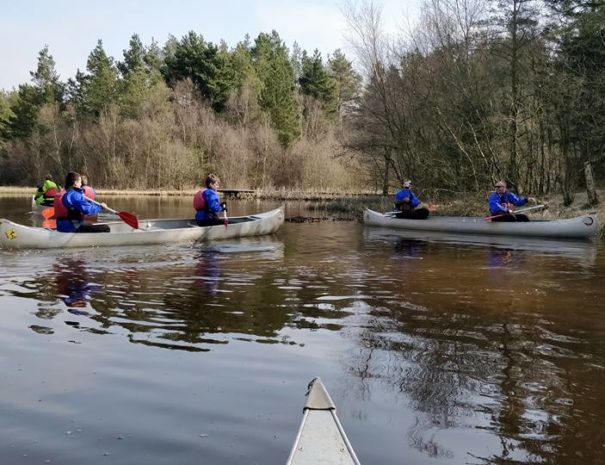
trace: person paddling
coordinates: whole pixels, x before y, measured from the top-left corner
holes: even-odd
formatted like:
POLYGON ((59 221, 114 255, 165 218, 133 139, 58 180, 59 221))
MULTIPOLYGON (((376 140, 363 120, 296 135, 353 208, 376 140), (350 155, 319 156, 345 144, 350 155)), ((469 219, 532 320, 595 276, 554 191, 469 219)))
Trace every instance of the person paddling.
POLYGON ((222 223, 217 214, 222 211, 227 212, 226 204, 221 202, 217 191, 220 184, 220 179, 214 174, 208 174, 205 183, 206 187, 195 194, 193 201, 193 205, 196 211, 195 219, 199 226, 208 226, 217 225, 222 223))
POLYGON ((91 224, 85 221, 85 217, 97 215, 102 209, 108 207, 103 203, 99 204, 93 203, 85 196, 82 187, 82 179, 80 174, 76 172, 69 172, 66 177, 65 184, 65 189, 55 196, 54 206, 57 223, 57 231, 62 232, 110 232, 109 226, 104 224, 91 224))
POLYGON ((489 210, 491 215, 497 215, 490 219, 492 221, 503 222, 528 222, 529 218, 523 214, 514 214, 513 206, 522 206, 530 202, 535 203, 535 199, 532 197, 526 197, 518 196, 507 190, 507 183, 502 180, 495 182, 495 191, 491 193, 488 199, 489 210))
POLYGON ((426 219, 429 214, 429 208, 421 207, 421 203, 417 196, 411 191, 412 184, 411 180, 406 180, 403 184, 403 188, 395 194, 395 209, 399 212, 395 215, 399 218, 414 219, 426 219))
POLYGON ((53 180, 51 175, 47 174, 44 181, 42 185, 39 185, 36 192, 34 196, 35 201, 37 205, 46 206, 52 206, 53 204, 55 195, 59 192, 59 187, 53 180))

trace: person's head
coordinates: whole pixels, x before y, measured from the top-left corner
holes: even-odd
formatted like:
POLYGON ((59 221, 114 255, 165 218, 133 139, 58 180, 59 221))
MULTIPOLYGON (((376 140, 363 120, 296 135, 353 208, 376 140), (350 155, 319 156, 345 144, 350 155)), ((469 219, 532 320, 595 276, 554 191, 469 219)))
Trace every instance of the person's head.
POLYGON ((215 190, 217 190, 220 183, 220 179, 217 175, 210 173, 212 174, 208 174, 208 175, 205 182, 206 187, 215 190))
POLYGON ((495 187, 496 192, 501 193, 502 193, 506 192, 507 188, 507 185, 505 181, 504 180, 500 180, 496 182, 494 187, 495 187))
POLYGON ((52 181, 53 178, 51 174, 46 174, 44 179, 47 180, 52 181))
POLYGON ((88 180, 88 178, 86 174, 82 174, 81 176, 81 180, 82 186, 85 186, 89 185, 88 180))
POLYGON ((406 180, 405 182, 404 180, 403 187, 406 188, 411 188, 412 184, 411 180, 406 180))
POLYGON ((80 188, 82 184, 82 178, 80 174, 76 172, 72 171, 67 174, 65 181, 65 189, 69 189, 71 187, 75 187, 80 188))

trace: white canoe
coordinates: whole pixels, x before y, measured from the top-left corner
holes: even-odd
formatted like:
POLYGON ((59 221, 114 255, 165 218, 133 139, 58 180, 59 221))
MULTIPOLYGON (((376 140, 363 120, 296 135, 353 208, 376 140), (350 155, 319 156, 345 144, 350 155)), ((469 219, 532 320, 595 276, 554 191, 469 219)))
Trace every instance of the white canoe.
POLYGON ((230 217, 227 228, 223 224, 214 226, 198 227, 194 219, 152 219, 139 221, 139 229, 135 230, 122 221, 104 223, 110 226, 110 233, 62 233, 52 229, 25 226, 5 219, 0 219, 0 247, 7 248, 35 248, 39 249, 102 246, 112 246, 158 244, 182 242, 205 241, 211 241, 269 234, 275 232, 284 223, 284 212, 282 207, 271 211, 248 216, 230 217))
POLYGON ((592 213, 569 219, 553 220, 539 220, 527 222, 495 222, 487 221, 481 217, 466 217, 432 216, 424 220, 401 219, 389 214, 383 214, 366 208, 364 212, 364 223, 368 225, 403 229, 414 231, 435 231, 459 234, 502 235, 525 237, 572 238, 578 239, 591 237, 597 234, 598 226, 595 214, 592 213))
POLYGON ((303 419, 286 465, 360 465, 353 449, 336 414, 336 408, 325 387, 319 378, 310 381, 307 401, 304 408, 303 419))

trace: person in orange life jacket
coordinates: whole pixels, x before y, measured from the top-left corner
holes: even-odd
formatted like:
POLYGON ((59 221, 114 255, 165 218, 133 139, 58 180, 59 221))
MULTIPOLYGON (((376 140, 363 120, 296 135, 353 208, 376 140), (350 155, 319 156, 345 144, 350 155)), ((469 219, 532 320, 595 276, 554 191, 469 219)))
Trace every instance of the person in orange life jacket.
POLYGON ((403 188, 395 194, 395 208, 398 212, 396 216, 399 218, 416 219, 426 219, 429 214, 428 208, 420 207, 421 202, 415 194, 411 190, 412 184, 410 180, 406 180, 403 184, 403 188))
POLYGON ((96 193, 94 189, 90 186, 88 177, 86 174, 82 174, 81 177, 82 185, 82 189, 84 193, 85 196, 94 201, 96 197, 96 193))
POLYGON ((199 226, 208 226, 222 224, 222 223, 217 214, 223 211, 227 211, 225 202, 221 203, 217 190, 220 184, 220 179, 215 174, 209 174, 206 179, 205 184, 206 188, 199 191, 194 195, 193 203, 196 213, 195 218, 199 226))
POLYGON ((98 214, 103 208, 107 208, 105 204, 98 205, 91 202, 86 198, 82 189, 82 182, 80 174, 76 172, 69 172, 66 177, 65 186, 65 190, 60 192, 55 198, 55 215, 57 222, 57 231, 62 232, 110 232, 109 225, 99 224, 92 224, 88 223, 84 220, 84 216, 89 216, 98 214))
POLYGON ((53 180, 51 175, 49 174, 45 175, 45 180, 43 184, 38 186, 34 198, 37 205, 48 206, 52 206, 54 202, 54 197, 59 191, 59 187, 53 180))
MULTIPOLYGON (((87 174, 81 174, 82 184, 82 189, 85 196, 86 197, 94 201, 96 197, 96 191, 89 185, 89 180, 87 174)), ((85 221, 93 223, 97 222, 98 218, 98 215, 93 215, 91 216, 85 216, 85 221)))
POLYGON ((490 194, 488 201, 490 215, 499 215, 499 216, 492 218, 491 221, 503 222, 528 222, 529 218, 523 214, 514 214, 512 207, 515 206, 522 206, 529 202, 535 203, 535 199, 531 197, 521 197, 516 195, 511 192, 507 191, 507 185, 505 181, 501 180, 495 183, 495 191, 490 194))

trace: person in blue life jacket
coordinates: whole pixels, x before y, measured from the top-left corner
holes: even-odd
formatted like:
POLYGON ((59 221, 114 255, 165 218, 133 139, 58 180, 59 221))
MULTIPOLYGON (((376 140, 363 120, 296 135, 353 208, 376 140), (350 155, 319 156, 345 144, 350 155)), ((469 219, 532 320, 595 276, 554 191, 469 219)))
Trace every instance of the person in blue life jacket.
POLYGON ((522 206, 528 203, 528 202, 535 203, 536 200, 532 197, 528 197, 518 196, 507 190, 507 183, 502 180, 495 182, 495 191, 489 195, 488 200, 490 215, 498 215, 491 219, 491 221, 502 222, 528 222, 529 218, 523 214, 515 214, 513 210, 513 206, 522 206))
POLYGON ((53 180, 51 174, 46 174, 43 184, 39 185, 34 196, 35 201, 37 205, 46 206, 53 206, 54 200, 55 195, 59 192, 59 186, 53 180))
POLYGON ((412 219, 426 219, 429 214, 429 209, 421 206, 421 202, 415 194, 411 191, 412 185, 411 180, 406 180, 403 184, 403 189, 402 189, 396 193, 394 205, 397 212, 396 216, 399 218, 412 219))
POLYGON ((194 196, 193 203, 196 214, 195 218, 198 226, 208 226, 217 225, 222 223, 217 214, 227 210, 226 204, 221 202, 217 191, 220 184, 220 179, 214 174, 209 174, 205 181, 205 188, 198 191, 194 196))
POLYGON ((66 177, 65 184, 65 190, 61 191, 55 198, 54 208, 58 232, 110 232, 109 226, 102 224, 92 224, 86 221, 84 218, 96 215, 107 206, 103 203, 100 205, 93 203, 85 196, 82 187, 82 182, 81 175, 76 172, 69 172, 66 177))

